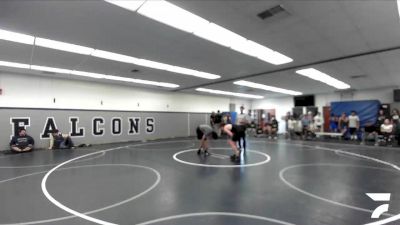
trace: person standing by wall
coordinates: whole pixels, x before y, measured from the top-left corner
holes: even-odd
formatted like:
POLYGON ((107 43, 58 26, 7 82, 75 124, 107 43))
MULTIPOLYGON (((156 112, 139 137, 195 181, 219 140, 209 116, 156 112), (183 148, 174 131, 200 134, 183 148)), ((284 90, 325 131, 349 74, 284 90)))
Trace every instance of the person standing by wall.
MULTIPOLYGON (((246 114, 244 112, 244 106, 241 106, 240 109, 240 113, 241 114, 237 115, 237 119, 236 124, 240 126, 242 126, 242 128, 244 131, 245 132, 247 128, 250 123, 250 117, 246 114)), ((238 142, 239 148, 241 149, 243 145, 243 150, 246 151, 246 135, 245 135, 241 137, 238 142)))
POLYGON ((222 121, 222 113, 221 115, 220 110, 218 110, 215 116, 214 123, 214 131, 216 131, 218 136, 220 137, 221 135, 221 129, 220 129, 222 121))
POLYGON ((400 146, 400 127, 399 123, 400 119, 400 115, 399 110, 395 108, 395 109, 392 110, 391 122, 392 122, 394 134, 395 134, 395 138, 396 138, 398 142, 398 146, 400 146))
POLYGON ((285 127, 285 136, 286 138, 290 137, 289 126, 289 119, 292 117, 291 112, 287 112, 285 116, 284 115, 285 127))
POLYGON ((358 129, 359 131, 360 124, 360 120, 358 116, 354 110, 353 110, 348 118, 349 124, 349 129, 351 137, 351 140, 356 140, 358 139, 357 134, 358 129))
POLYGON ((214 111, 213 110, 210 116, 210 123, 211 127, 213 127, 214 129, 215 119, 216 115, 214 111))

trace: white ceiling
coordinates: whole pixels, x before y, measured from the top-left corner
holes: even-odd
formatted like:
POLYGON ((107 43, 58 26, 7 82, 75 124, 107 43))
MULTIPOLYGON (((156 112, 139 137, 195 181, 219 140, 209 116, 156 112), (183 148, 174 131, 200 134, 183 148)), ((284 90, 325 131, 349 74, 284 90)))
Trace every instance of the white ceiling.
MULTIPOLYGON (((179 84, 184 91, 194 93, 193 87, 199 86, 227 91, 234 91, 252 94, 259 94, 271 97, 282 95, 238 86, 231 82, 243 76, 261 73, 265 74, 245 79, 247 80, 298 91, 309 94, 333 92, 335 89, 322 83, 297 75, 293 69, 272 73, 270 71, 297 66, 329 59, 394 47, 400 47, 400 21, 395 0, 389 1, 347 1, 311 0, 301 1, 251 1, 247 0, 239 1, 169 1, 204 18, 295 59, 292 63, 276 66, 207 41, 190 34, 183 32, 103 1, 39 1, 0 1, 0 29, 8 30, 133 56, 221 75, 220 80, 209 80, 76 54, 0 40, 0 60, 17 62, 131 77, 179 84), (255 15, 261 12, 280 3, 290 15, 262 20, 255 15), (132 69, 139 69, 138 73, 131 73, 132 69)), ((315 65, 313 67, 333 76, 351 85, 353 89, 364 89, 400 85, 400 50, 394 50, 315 65), (350 79, 355 75, 366 75, 366 78, 350 79)))

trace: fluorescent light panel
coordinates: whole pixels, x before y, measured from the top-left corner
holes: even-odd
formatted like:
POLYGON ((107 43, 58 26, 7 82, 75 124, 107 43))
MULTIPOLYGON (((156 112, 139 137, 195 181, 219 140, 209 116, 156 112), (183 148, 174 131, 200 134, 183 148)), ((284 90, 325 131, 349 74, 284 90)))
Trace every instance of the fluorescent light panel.
POLYGON ((18 68, 30 69, 34 70, 50 72, 74 75, 87 77, 99 79, 106 79, 111 80, 128 82, 148 85, 161 86, 159 87, 175 88, 179 87, 179 85, 170 83, 153 81, 138 79, 123 77, 111 75, 107 75, 82 71, 64 69, 60 68, 49 67, 45 66, 33 65, 24 64, 13 62, 4 61, 0 61, 0 66, 18 68))
POLYGON ((242 53, 245 54, 256 57, 268 55, 272 54, 274 51, 253 41, 249 40, 245 40, 244 42, 237 42, 235 45, 231 46, 232 49, 242 53))
POLYGON ((35 40, 35 45, 38 46, 64 51, 80 54, 86 55, 90 55, 94 50, 95 49, 83 46, 67 43, 53 40, 42 38, 37 37, 35 40))
POLYGON ((303 93, 291 90, 275 87, 257 83, 253 82, 246 81, 244 80, 240 80, 233 83, 237 85, 245 86, 258 89, 266 90, 268 91, 280 93, 292 95, 302 95, 303 93))
POLYGON ((260 99, 264 98, 263 96, 247 94, 232 92, 218 90, 202 88, 197 88, 196 91, 209 93, 214 94, 225 95, 239 97, 249 98, 260 99))
POLYGON ((110 75, 106 75, 102 78, 110 80, 119 81, 129 82, 142 84, 158 86, 170 88, 175 88, 179 87, 179 85, 170 83, 162 82, 150 81, 146 80, 138 79, 123 77, 116 76, 110 75))
POLYGON ((59 73, 69 74, 73 71, 72 70, 57 68, 43 66, 33 65, 32 65, 31 64, 30 69, 35 70, 50 72, 59 73))
POLYGON ((272 54, 258 55, 257 58, 259 59, 275 65, 279 65, 291 62, 294 60, 278 52, 274 51, 272 54))
POLYGON ((397 8, 398 6, 399 18, 400 16, 400 0, 397 0, 397 8))
POLYGON ((196 15, 177 6, 166 1, 156 0, 157 1, 151 0, 152 1, 147 1, 139 8, 137 12, 142 15, 150 18, 157 21, 168 25, 186 32, 192 33, 193 32, 200 27, 206 27, 210 22, 196 15))
POLYGON ((74 70, 73 72, 72 70, 70 74, 79 76, 83 76, 88 77, 100 79, 105 77, 105 75, 103 74, 93 73, 81 71, 78 71, 74 70))
POLYGON ((110 60, 122 62, 126 63, 137 64, 137 62, 140 60, 137 58, 128 56, 116 53, 100 50, 96 49, 91 55, 97 57, 110 60))
MULTIPOLYGON (((275 65, 285 64, 293 61, 293 59, 259 44, 249 40, 225 28, 196 15, 175 5, 163 0, 148 0, 141 5, 137 12, 142 15, 157 21, 186 32, 191 33, 199 37, 223 46, 231 48, 233 50, 246 54, 275 65)), ((130 9, 133 7, 120 4, 119 6, 126 9, 134 11, 137 9, 135 3, 131 3, 135 5, 134 10, 130 9)), ((105 0, 115 5, 114 1, 105 0)))
POLYGON ((3 30, 0 29, 0 39, 3 40, 20 43, 26 44, 33 45, 35 37, 33 36, 23 34, 9 31, 3 30))
POLYGON ((29 69, 30 67, 30 65, 26 64, 16 63, 14 62, 0 61, 0 66, 8 67, 17 68, 29 69))
POLYGON ((129 63, 137 65, 151 68, 156 69, 163 70, 176 73, 184 74, 198 77, 206 79, 217 79, 221 77, 221 76, 213 74, 186 68, 158 62, 152 61, 153 60, 140 59, 133 57, 120 54, 96 49, 91 55, 97 57, 120 62, 129 63))
POLYGON ((132 11, 136 11, 145 1, 146 0, 104 0, 107 2, 132 11))
POLYGON ((320 71, 313 68, 306 68, 308 69, 297 70, 296 73, 321 82, 338 89, 347 89, 351 87, 351 86, 335 78, 320 71))
POLYGON ((140 66, 148 67, 150 68, 162 70, 167 70, 173 68, 173 66, 171 65, 166 64, 153 61, 144 59, 139 59, 136 64, 140 66))
MULTIPOLYGON (((141 66, 177 73, 193 76, 206 79, 217 79, 222 76, 214 74, 209 73, 171 65, 153 61, 144 59, 141 59, 125 55, 101 50, 73 44, 42 38, 11 32, 3 30, 0 30, 0 39, 1 39, 34 45, 42 47, 86 55, 89 55, 100 58, 116 61, 127 63, 134 64, 141 66)), ((53 72, 52 70, 47 72, 53 72)))
POLYGON ((221 45, 227 47, 229 47, 234 46, 246 41, 247 40, 243 37, 214 23, 209 23, 207 26, 203 27, 197 27, 195 31, 194 30, 194 35, 221 45))

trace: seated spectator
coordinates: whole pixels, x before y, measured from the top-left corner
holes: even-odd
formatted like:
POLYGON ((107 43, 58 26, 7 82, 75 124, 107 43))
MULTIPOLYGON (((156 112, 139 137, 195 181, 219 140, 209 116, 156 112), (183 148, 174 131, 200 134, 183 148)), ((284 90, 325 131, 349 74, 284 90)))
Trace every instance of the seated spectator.
POLYGON ((381 133, 383 136, 385 141, 390 143, 391 141, 391 137, 393 133, 393 125, 391 124, 389 119, 385 119, 383 124, 381 126, 381 133))
POLYGON ((342 136, 345 136, 349 125, 349 121, 347 116, 345 112, 344 111, 339 119, 338 126, 339 131, 344 135, 342 136))
POLYGON ((337 116, 333 114, 331 114, 330 117, 330 132, 332 132, 336 133, 338 130, 338 116, 337 116))
POLYGON ((32 151, 34 146, 34 139, 30 136, 26 134, 26 130, 23 128, 18 131, 18 135, 13 137, 12 138, 10 144, 11 151, 15 153, 19 153, 32 151))
POLYGON ((268 138, 271 139, 272 139, 272 137, 275 139, 277 139, 277 135, 278 127, 279 126, 278 122, 274 116, 272 116, 271 119, 271 121, 266 125, 265 130, 266 133, 268 138))
POLYGON ((313 119, 312 113, 311 111, 309 112, 305 115, 303 116, 301 120, 303 129, 302 128, 303 137, 307 139, 308 136, 310 131, 310 125, 312 122, 312 117, 313 119))
POLYGON ((303 139, 303 124, 302 120, 298 119, 296 120, 295 118, 294 126, 295 124, 294 128, 295 134, 302 139, 303 139))
POLYGON ((380 109, 378 113, 378 115, 376 123, 376 129, 379 135, 380 133, 381 135, 381 126, 384 122, 385 119, 388 119, 384 113, 384 110, 382 109, 380 109))
POLYGON ((323 131, 322 130, 322 127, 324 122, 323 121, 323 117, 322 117, 320 112, 318 112, 314 118, 313 118, 315 126, 316 126, 316 130, 314 131, 319 132, 323 131))
POLYGON ((269 120, 267 120, 264 124, 263 128, 262 126, 263 133, 268 134, 270 132, 271 128, 271 121, 269 120))
POLYGON ((297 121, 292 117, 294 116, 289 116, 288 120, 287 121, 288 131, 288 135, 289 139, 292 139, 295 135, 295 129, 297 125, 297 121))
POLYGON ((248 135, 256 136, 257 132, 257 125, 253 119, 250 124, 248 126, 248 131, 247 129, 248 135))
POLYGON ((396 131, 398 126, 399 120, 400 116, 399 118, 399 113, 398 108, 397 110, 396 108, 392 110, 391 121, 391 122, 393 125, 393 130, 396 131))
POLYGON ((396 108, 392 110, 391 120, 392 124, 398 124, 400 116, 399 117, 399 113, 398 108, 397 110, 396 108))
POLYGON ((283 119, 285 122, 285 132, 288 133, 289 133, 289 129, 288 128, 289 124, 287 123, 289 123, 289 119, 290 119, 292 115, 291 116, 291 112, 287 112, 286 114, 287 115, 283 117, 283 119))
POLYGON ((398 147, 400 147, 400 126, 398 123, 395 130, 395 135, 397 139, 398 143, 398 147))
POLYGON ((274 139, 277 139, 277 133, 279 128, 279 124, 275 117, 272 117, 271 124, 271 131, 270 135, 272 135, 274 139))
POLYGON ((382 125, 384 121, 387 117, 385 114, 383 109, 380 109, 378 112, 378 120, 382 122, 382 125))
POLYGON ((371 121, 367 121, 364 128, 363 141, 363 143, 365 143, 369 141, 372 141, 376 144, 374 145, 378 145, 378 132, 376 130, 375 124, 371 121))
POLYGON ((74 147, 73 143, 69 135, 67 134, 63 134, 56 129, 53 132, 50 136, 50 142, 49 149, 73 149, 74 147))

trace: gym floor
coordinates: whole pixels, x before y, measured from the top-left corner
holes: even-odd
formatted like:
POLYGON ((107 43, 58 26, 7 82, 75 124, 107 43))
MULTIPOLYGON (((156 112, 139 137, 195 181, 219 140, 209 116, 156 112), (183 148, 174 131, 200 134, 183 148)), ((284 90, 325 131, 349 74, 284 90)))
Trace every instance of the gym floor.
MULTIPOLYGON (((183 138, 146 142, 95 146, 70 150, 40 150, 30 153, 11 155, 0 155, 0 224, 53 224, 57 225, 92 224, 146 224, 165 225, 212 224, 225 225, 252 224, 290 224, 313 225, 321 224, 344 225, 359 225, 387 219, 400 213, 400 167, 400 149, 392 148, 305 141, 269 140, 262 138, 251 138, 247 140, 247 151, 243 152, 241 164, 233 163, 228 158, 232 153, 225 139, 211 141, 210 156, 196 155, 198 141, 192 138, 183 138), (390 202, 375 202, 365 193, 391 193, 390 202), (389 203, 389 211, 383 214, 377 219, 371 219, 372 212, 380 205, 389 203)), ((388 220, 379 224, 400 224, 400 220, 392 221, 388 220)))

